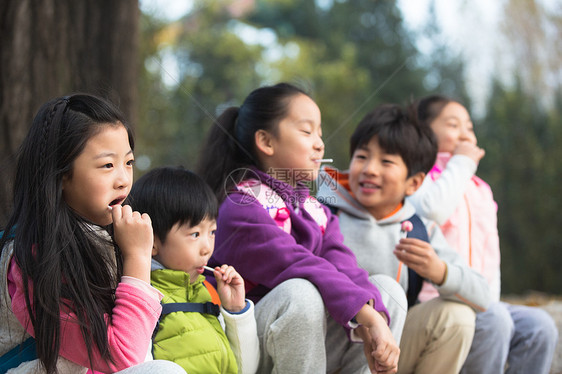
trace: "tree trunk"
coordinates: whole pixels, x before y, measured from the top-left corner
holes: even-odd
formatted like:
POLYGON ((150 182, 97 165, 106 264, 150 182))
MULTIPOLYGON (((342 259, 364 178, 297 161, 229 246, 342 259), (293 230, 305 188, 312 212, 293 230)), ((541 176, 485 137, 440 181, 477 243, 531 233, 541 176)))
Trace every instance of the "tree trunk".
POLYGON ((0 226, 5 222, 11 210, 15 155, 29 128, 36 112, 40 105, 51 98, 79 91, 93 93, 109 98, 120 107, 129 121, 134 124, 136 119, 139 26, 140 12, 137 0, 1 0, 0 6, 0 226))

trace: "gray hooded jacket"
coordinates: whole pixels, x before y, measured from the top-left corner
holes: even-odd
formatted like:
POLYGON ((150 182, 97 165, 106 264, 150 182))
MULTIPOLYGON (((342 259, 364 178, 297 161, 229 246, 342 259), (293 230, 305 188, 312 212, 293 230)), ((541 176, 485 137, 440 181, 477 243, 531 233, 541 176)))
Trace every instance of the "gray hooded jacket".
MULTIPOLYGON (((345 244, 355 253, 359 266, 368 271, 369 275, 380 274, 385 274, 395 279, 399 276, 398 281, 407 292, 408 282, 408 272, 406 266, 400 263, 393 253, 394 248, 401 238, 401 222, 408 219, 415 214, 415 208, 406 200, 401 208, 390 216, 377 221, 360 203, 356 201, 349 191, 322 169, 318 179, 319 188, 317 197, 320 202, 336 208, 345 244)), ((440 286, 434 285, 442 298, 466 303, 478 312, 485 311, 491 301, 487 281, 479 274, 471 269, 465 262, 454 250, 450 248, 437 224, 433 222, 422 218, 427 230, 429 241, 439 258, 445 262, 447 267, 447 274, 445 282, 440 286)))

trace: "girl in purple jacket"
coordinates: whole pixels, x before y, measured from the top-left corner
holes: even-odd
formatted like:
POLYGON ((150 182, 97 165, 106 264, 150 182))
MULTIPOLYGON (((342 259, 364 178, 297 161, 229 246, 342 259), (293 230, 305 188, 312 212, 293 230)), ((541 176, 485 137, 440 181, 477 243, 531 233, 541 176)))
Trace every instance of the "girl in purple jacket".
POLYGON ((355 256, 343 243, 337 217, 310 195, 305 182, 315 181, 324 154, 320 109, 307 94, 293 85, 283 83, 255 89, 240 107, 229 107, 215 122, 202 153, 198 171, 211 186, 221 202, 217 224, 216 247, 213 256, 214 263, 228 263, 235 267, 246 281, 247 296, 256 302, 256 315, 261 352, 260 372, 301 373, 331 372, 340 369, 342 373, 357 373, 366 371, 392 373, 396 371, 399 351, 393 332, 399 337, 402 326, 398 322, 392 332, 388 324, 392 320, 400 321, 406 310, 406 299, 391 300, 386 291, 396 292, 400 286, 389 278, 369 279, 368 274, 357 266, 355 256), (354 344, 355 340, 365 344, 354 344))

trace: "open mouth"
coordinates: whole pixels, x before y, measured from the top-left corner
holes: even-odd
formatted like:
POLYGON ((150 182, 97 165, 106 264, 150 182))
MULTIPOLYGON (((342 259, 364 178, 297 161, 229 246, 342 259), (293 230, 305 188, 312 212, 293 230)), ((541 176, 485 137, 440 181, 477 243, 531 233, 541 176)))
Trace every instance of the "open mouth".
POLYGON ((119 198, 112 200, 109 205, 110 206, 118 205, 122 203, 124 200, 124 198, 119 198))

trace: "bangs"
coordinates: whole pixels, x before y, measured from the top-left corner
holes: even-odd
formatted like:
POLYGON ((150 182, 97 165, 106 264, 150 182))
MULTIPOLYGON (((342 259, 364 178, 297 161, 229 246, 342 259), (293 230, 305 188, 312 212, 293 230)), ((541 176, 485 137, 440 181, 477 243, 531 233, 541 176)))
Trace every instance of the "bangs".
POLYGON ((185 224, 195 226, 206 218, 216 220, 218 213, 218 201, 210 188, 201 178, 191 171, 181 168, 164 167, 151 170, 134 183, 129 196, 129 201, 132 207, 142 213, 147 213, 151 218, 154 233, 161 241, 165 241, 167 234, 176 223, 185 224))

